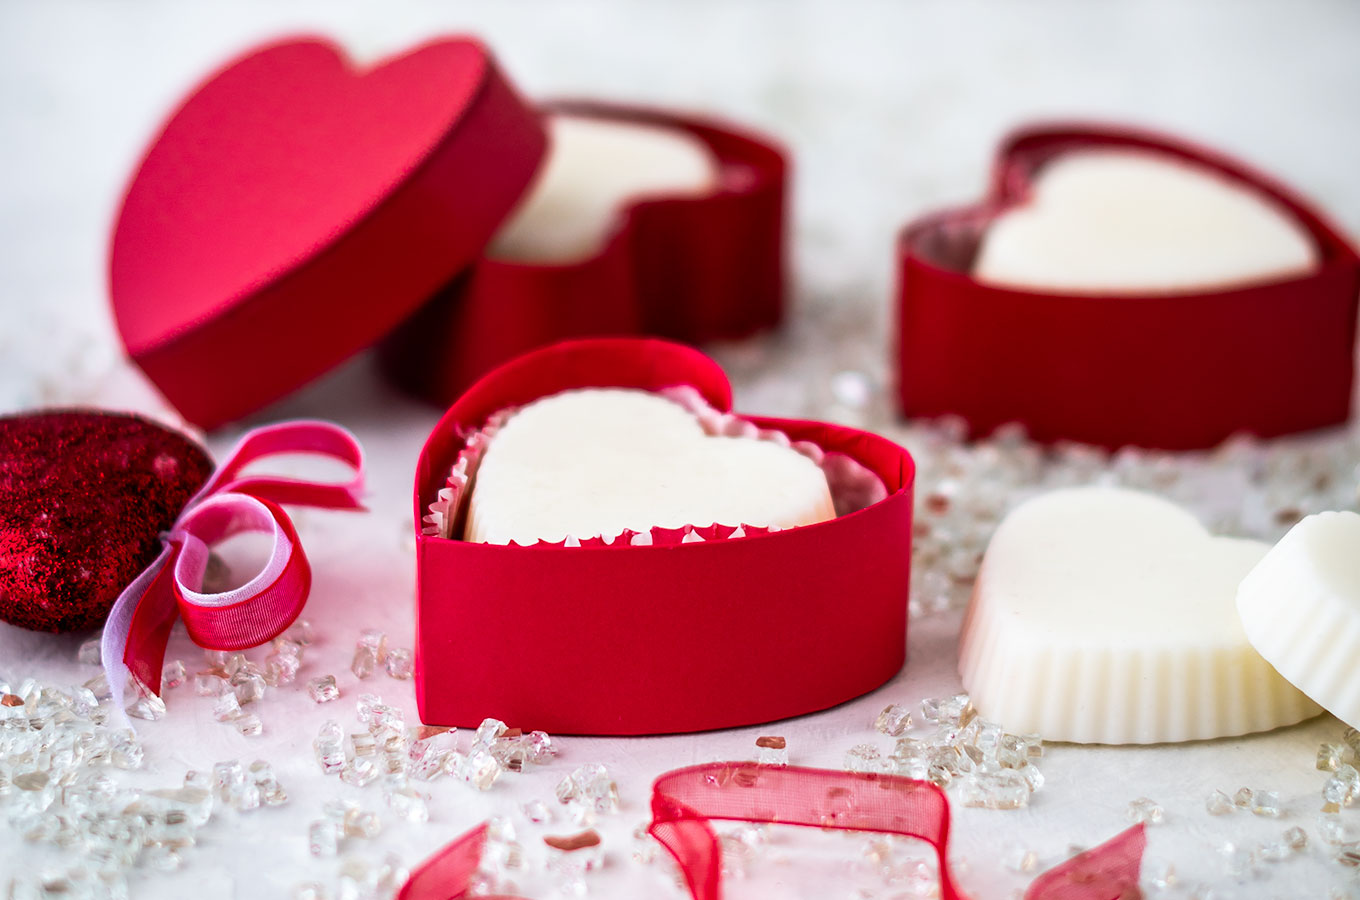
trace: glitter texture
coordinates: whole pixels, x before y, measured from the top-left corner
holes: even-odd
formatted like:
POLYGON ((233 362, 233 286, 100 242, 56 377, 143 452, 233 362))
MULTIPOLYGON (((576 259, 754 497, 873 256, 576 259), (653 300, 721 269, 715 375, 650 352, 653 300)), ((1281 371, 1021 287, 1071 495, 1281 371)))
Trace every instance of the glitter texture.
POLYGON ((169 528, 214 467, 207 453, 189 438, 135 416, 78 410, 65 410, 0 418, 0 599, 0 619, 31 630, 58 632, 82 630, 100 626, 117 596, 159 554, 159 533, 169 528))

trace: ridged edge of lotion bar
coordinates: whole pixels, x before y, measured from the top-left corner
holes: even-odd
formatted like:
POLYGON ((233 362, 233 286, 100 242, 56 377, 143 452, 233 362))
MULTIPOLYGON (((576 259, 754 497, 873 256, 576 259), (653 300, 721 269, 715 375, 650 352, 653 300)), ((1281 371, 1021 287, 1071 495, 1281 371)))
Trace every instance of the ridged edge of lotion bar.
MULTIPOLYGON (((1340 595, 1323 579, 1307 555, 1301 565, 1290 565, 1297 545, 1306 541, 1320 529, 1345 528, 1360 536, 1360 516, 1352 512, 1325 512, 1303 518, 1243 579, 1237 595, 1237 606, 1244 630, 1253 646, 1281 675, 1346 724, 1360 729, 1360 608, 1340 595)), ((1356 542, 1354 552, 1360 560, 1360 542, 1356 542)))

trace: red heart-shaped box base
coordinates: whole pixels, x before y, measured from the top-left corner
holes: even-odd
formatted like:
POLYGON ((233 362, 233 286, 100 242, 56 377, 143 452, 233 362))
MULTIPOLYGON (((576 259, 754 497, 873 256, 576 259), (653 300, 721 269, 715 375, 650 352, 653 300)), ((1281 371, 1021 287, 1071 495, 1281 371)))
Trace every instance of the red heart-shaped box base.
POLYGON ((1282 186, 1229 158, 1172 138, 1119 127, 1074 125, 1025 128, 1008 138, 998 154, 989 197, 979 206, 928 215, 906 227, 899 240, 900 398, 903 411, 910 416, 960 415, 976 435, 1018 421, 1039 441, 1067 439, 1111 447, 1131 444, 1164 449, 1207 448, 1240 431, 1267 437, 1341 423, 1350 416, 1360 259, 1335 228, 1282 186), (1307 276, 1216 291, 1147 296, 1036 293, 981 284, 969 275, 982 233, 999 211, 1025 201, 1034 172, 1058 154, 1103 147, 1143 148, 1186 159, 1251 186, 1278 201, 1313 235, 1322 254, 1319 268, 1307 276))
POLYGON ((755 425, 847 455, 881 478, 889 495, 873 505, 820 524, 739 539, 663 546, 527 547, 471 543, 420 534, 426 508, 445 481, 466 437, 497 411, 575 387, 614 386, 654 390, 689 384, 720 412, 731 408, 731 389, 719 365, 693 349, 655 339, 600 339, 559 344, 518 358, 490 373, 459 399, 437 425, 419 457, 414 495, 418 566, 416 686, 421 719, 430 724, 469 726, 490 715, 522 727, 567 733, 628 735, 696 731, 764 722, 827 708, 867 692, 893 677, 905 659, 914 465, 907 451, 876 435, 824 423, 751 417, 755 425))
POLYGON ((381 349, 385 369, 405 390, 444 406, 452 402, 480 376, 524 352, 566 339, 611 335, 653 335, 691 343, 741 338, 778 324, 782 308, 784 267, 784 204, 787 167, 782 150, 769 138, 711 119, 637 107, 586 101, 559 101, 543 105, 544 112, 654 125, 686 132, 706 144, 720 167, 716 190, 701 196, 643 198, 623 209, 613 237, 597 254, 577 262, 543 265, 483 258, 394 333, 381 349))

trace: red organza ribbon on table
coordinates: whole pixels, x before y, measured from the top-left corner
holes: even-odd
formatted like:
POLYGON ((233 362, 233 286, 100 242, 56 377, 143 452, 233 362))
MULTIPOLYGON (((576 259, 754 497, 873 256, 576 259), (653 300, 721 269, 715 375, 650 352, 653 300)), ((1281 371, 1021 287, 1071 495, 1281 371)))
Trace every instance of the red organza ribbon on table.
POLYGON ((250 431, 185 508, 170 531, 162 535, 163 551, 121 594, 110 613, 101 642, 101 653, 116 709, 121 709, 128 674, 148 689, 159 694, 165 650, 174 621, 182 616, 192 640, 207 649, 238 650, 262 644, 286 630, 301 612, 310 590, 311 570, 293 525, 280 503, 335 509, 360 509, 364 480, 362 449, 353 434, 331 423, 305 420, 280 423, 250 431), (201 592, 211 544, 243 532, 267 533, 273 540, 270 558, 261 571, 240 587, 220 593, 201 592), (241 476, 246 467, 270 456, 305 454, 340 460, 355 471, 349 482, 327 483, 276 476, 241 476))
MULTIPOLYGON (((946 794, 930 783, 894 776, 793 767, 764 766, 751 763, 712 763, 669 771, 654 782, 652 804, 653 819, 649 832, 676 858, 693 900, 721 899, 721 851, 711 820, 810 826, 828 829, 874 832, 919 838, 930 844, 938 856, 941 900, 968 900, 955 883, 947 859, 950 818, 946 794)), ((1124 832, 1107 843, 1076 856, 1037 878, 1026 892, 1026 900, 1118 900, 1135 897, 1146 838, 1141 824, 1124 832)), ((460 836, 416 869, 398 895, 399 900, 452 900, 465 896, 478 869, 487 838, 485 824, 460 836)))

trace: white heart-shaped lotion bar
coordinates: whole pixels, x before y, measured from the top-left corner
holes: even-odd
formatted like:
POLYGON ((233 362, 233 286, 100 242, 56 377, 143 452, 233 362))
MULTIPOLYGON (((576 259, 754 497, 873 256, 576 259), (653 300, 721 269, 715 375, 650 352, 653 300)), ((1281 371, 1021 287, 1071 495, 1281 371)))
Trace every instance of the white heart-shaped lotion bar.
POLYGON ((1287 210, 1265 194, 1206 167, 1148 150, 1090 150, 1063 154, 1040 169, 1032 185, 1030 201, 1001 213, 986 230, 972 271, 977 280, 1003 286, 1050 292, 1133 293, 1169 293, 1227 288, 1253 282, 1292 278, 1316 268, 1319 249, 1309 233, 1287 210))
POLYGON ((960 674, 979 712, 1014 732, 1037 732, 1046 739, 1084 743, 1139 744, 1205 739, 1269 730, 1317 715, 1319 708, 1283 678, 1250 646, 1234 604, 1239 582, 1266 553, 1268 545, 1256 541, 1212 536, 1190 513, 1159 497, 1125 489, 1089 487, 1055 491, 1024 502, 1002 521, 986 551, 960 642, 960 674))
POLYGON ((682 129, 554 113, 547 121, 550 142, 548 156, 524 200, 494 238, 487 252, 491 258, 538 264, 571 262, 592 256, 605 246, 625 206, 644 197, 702 195, 714 192, 720 167, 709 146, 682 129))
POLYGON ((1348 725, 1360 729, 1360 515, 1346 511, 1314 514, 1297 523, 1242 581, 1237 594, 1237 607, 1247 636, 1257 650, 1294 685, 1348 725))
POLYGON ((662 396, 641 390, 604 388, 571 390, 537 400, 514 412, 492 437, 476 471, 469 503, 465 540, 501 544, 617 536, 625 530, 647 533, 652 528, 718 525, 786 528, 828 520, 836 515, 825 473, 815 462, 791 448, 766 439, 709 436, 694 413, 662 396))

